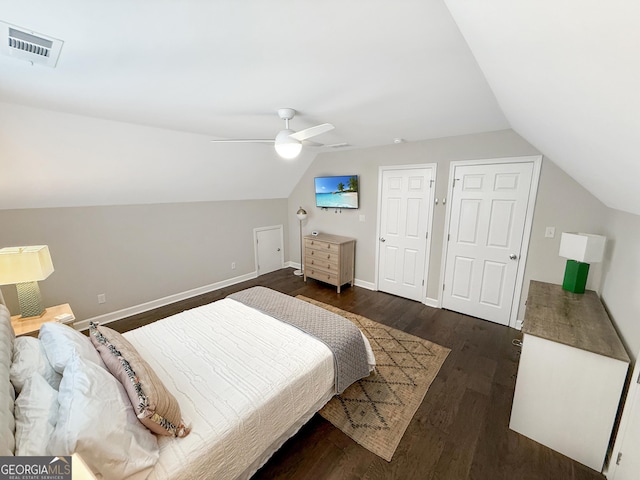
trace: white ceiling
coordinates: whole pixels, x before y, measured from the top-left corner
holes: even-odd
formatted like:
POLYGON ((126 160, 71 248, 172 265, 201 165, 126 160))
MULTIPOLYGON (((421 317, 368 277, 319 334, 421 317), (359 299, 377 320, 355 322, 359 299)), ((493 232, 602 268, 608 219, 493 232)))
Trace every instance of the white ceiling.
MULTIPOLYGON (((206 146, 193 147, 179 162, 180 167, 154 170, 158 196, 148 184, 147 201, 184 201, 226 198, 275 198, 283 194, 282 187, 265 187, 265 178, 246 178, 252 166, 275 164, 272 147, 215 145, 203 140, 211 138, 269 138, 284 126, 274 113, 278 107, 293 107, 301 113, 291 123, 295 131, 322 122, 332 122, 337 129, 316 139, 325 143, 347 142, 356 148, 390 144, 396 136, 409 141, 513 128, 608 205, 640 214, 640 201, 627 178, 640 172, 630 153, 638 139, 638 34, 631 29, 640 17, 631 1, 591 2, 568 0, 560 3, 540 0, 471 2, 467 0, 364 0, 309 2, 290 0, 207 1, 203 0, 159 1, 0 0, 0 20, 65 41, 57 68, 51 69, 0 55, 0 101, 100 119, 185 132, 191 142, 200 135, 206 146), (244 175, 244 194, 227 195, 218 171, 222 157, 226 164, 225 176, 244 175), (210 195, 193 196, 193 183, 179 177, 183 169, 209 179, 210 195)), ((118 197, 135 203, 139 178, 116 174, 109 184, 118 197)), ((276 164, 276 178, 292 187, 304 170, 276 164)), ((84 192, 80 204, 100 204, 114 201, 109 197, 91 198, 91 192, 84 192)), ((70 181, 50 167, 52 183, 70 181)), ((121 153, 120 161, 134 167, 138 158, 121 153)), ((84 165, 84 169, 108 169, 103 161, 84 165)), ((57 203, 48 196, 24 206, 57 203)), ((162 157, 163 145, 154 145, 153 158, 162 157)), ((307 166, 315 154, 309 151, 299 166, 307 166)), ((20 180, 21 167, 12 164, 13 178, 20 180)), ((21 170, 26 179, 36 165, 21 170)), ((0 131, 0 156, 5 145, 0 131)), ((23 150, 9 145, 12 155, 23 150)), ((140 172, 154 163, 139 164, 140 172)), ((59 205, 73 204, 73 200, 58 201, 59 205)))
POLYGON ((512 128, 558 165, 609 207, 640 215, 640 162, 638 158, 640 149, 640 2, 632 0, 585 1, 581 0, 492 0, 488 1, 444 0, 472 50, 512 128))

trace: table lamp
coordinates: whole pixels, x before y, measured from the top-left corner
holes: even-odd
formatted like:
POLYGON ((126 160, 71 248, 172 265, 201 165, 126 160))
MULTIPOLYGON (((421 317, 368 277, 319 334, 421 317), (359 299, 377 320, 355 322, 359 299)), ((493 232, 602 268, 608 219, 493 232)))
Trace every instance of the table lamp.
POLYGON ((8 247, 0 249, 0 285, 16 284, 21 316, 25 318, 42 316, 45 311, 42 302, 38 281, 46 279, 54 270, 48 247, 47 245, 34 246, 8 247))
POLYGON ((584 293, 589 269, 589 264, 601 262, 603 258, 606 239, 604 236, 584 233, 562 232, 559 255, 567 259, 564 278, 562 286, 564 290, 575 293, 584 293))

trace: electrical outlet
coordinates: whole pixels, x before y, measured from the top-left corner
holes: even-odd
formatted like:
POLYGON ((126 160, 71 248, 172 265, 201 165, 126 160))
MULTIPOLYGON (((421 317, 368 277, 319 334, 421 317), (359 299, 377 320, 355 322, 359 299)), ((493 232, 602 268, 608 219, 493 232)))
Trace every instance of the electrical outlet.
POLYGON ((555 227, 546 227, 545 234, 545 238, 554 238, 555 236, 555 227))
POLYGON ((232 270, 236 268, 236 263, 234 262, 231 263, 231 268, 232 270))
POLYGON ((102 304, 106 303, 106 295, 104 294, 98 294, 98 303, 100 304, 102 304))

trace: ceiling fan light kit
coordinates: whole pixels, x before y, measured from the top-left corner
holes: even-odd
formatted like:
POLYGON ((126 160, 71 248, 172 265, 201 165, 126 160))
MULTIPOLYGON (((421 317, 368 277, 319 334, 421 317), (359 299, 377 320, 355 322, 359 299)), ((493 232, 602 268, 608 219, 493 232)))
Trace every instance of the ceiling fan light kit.
POLYGON ((296 133, 290 129, 286 129, 279 132, 276 137, 274 146, 276 151, 279 156, 285 159, 294 159, 299 155, 302 149, 302 143, 290 137, 291 134, 296 133))
POLYGON ((280 157, 286 159, 294 159, 300 154, 303 144, 307 146, 324 146, 318 143, 309 141, 308 139, 329 131, 335 128, 332 124, 326 123, 318 125, 296 132, 289 128, 289 121, 295 116, 296 112, 293 108, 282 108, 277 111, 280 118, 285 120, 285 129, 280 131, 274 140, 256 139, 236 139, 210 140, 215 143, 274 143, 275 150, 280 157))

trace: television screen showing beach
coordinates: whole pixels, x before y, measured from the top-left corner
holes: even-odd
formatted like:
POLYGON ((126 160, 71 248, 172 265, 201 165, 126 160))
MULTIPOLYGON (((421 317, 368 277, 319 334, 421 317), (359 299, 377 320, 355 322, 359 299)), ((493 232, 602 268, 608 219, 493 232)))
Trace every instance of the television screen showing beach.
POLYGON ((348 176, 316 177, 315 184, 316 206, 319 207, 342 208, 358 208, 358 177, 353 174, 348 176))

